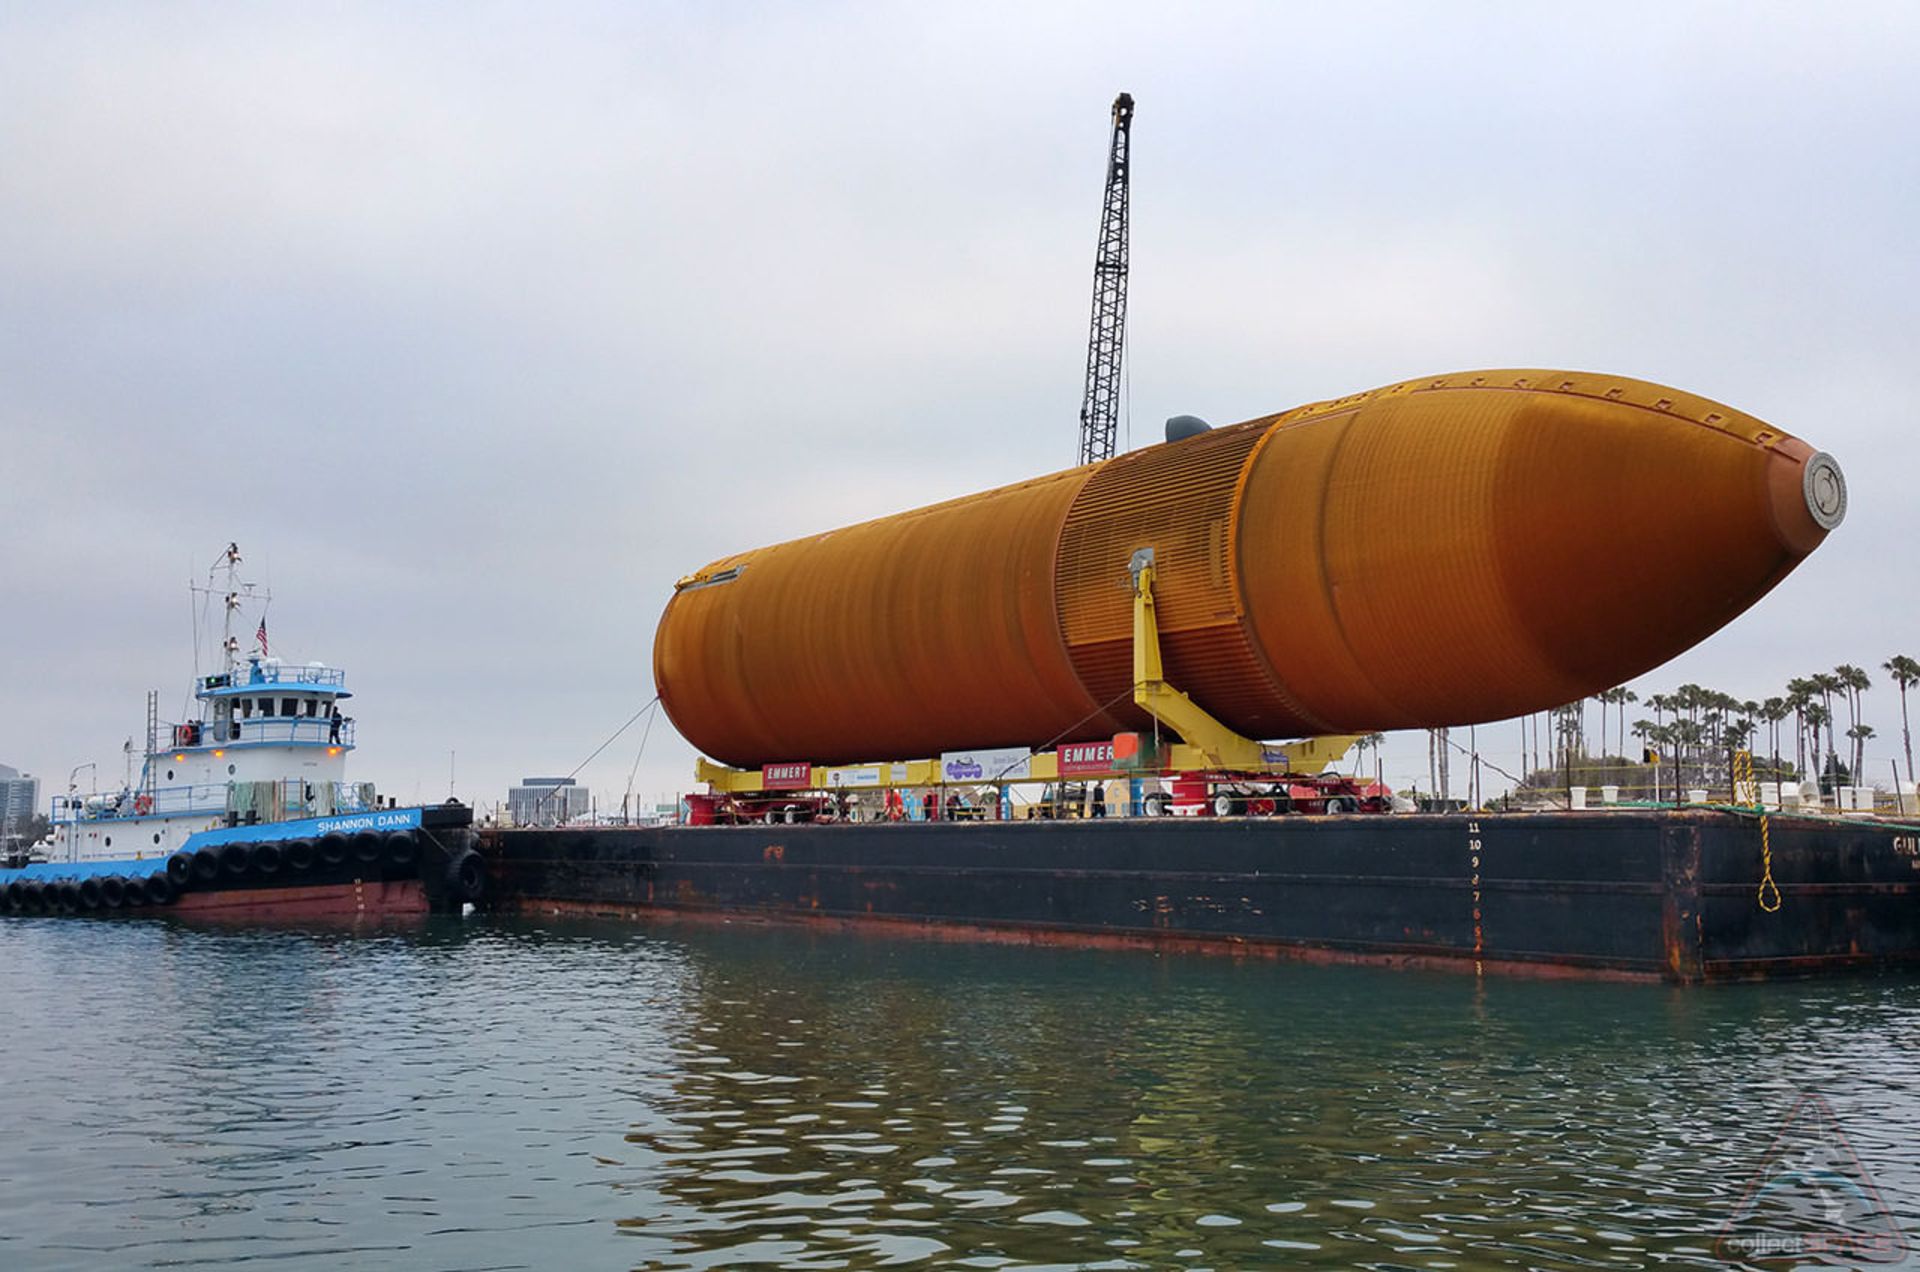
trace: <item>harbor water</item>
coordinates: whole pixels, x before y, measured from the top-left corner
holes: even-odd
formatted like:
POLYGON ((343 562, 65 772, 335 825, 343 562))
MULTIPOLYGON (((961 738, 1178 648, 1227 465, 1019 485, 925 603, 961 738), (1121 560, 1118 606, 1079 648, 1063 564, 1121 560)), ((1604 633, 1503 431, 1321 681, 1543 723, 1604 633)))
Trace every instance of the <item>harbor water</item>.
POLYGON ((9 919, 0 934, 0 1268, 194 1268, 258 1262, 274 1268, 1167 1267, 1725 1267, 1717 1247, 1804 1096, 1829 1110, 1885 1223, 1920 1238, 1920 978, 1886 977, 1688 989, 841 936, 749 924, 637 926, 467 919, 376 931, 193 927, 171 920, 9 919))

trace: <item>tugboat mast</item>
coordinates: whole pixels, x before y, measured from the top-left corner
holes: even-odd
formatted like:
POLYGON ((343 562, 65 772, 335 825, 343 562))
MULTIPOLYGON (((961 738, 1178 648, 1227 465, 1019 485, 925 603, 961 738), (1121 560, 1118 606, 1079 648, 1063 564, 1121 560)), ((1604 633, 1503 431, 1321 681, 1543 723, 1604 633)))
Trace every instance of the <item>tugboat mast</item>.
POLYGON ((220 665, 221 673, 231 678, 237 671, 240 662, 238 637, 234 629, 235 617, 246 603, 257 600, 271 602, 271 593, 250 582, 239 581, 238 568, 243 559, 236 542, 231 542, 210 570, 206 587, 193 589, 209 596, 217 593, 223 595, 224 607, 220 665), (217 577, 224 572, 224 586, 216 586, 217 577))

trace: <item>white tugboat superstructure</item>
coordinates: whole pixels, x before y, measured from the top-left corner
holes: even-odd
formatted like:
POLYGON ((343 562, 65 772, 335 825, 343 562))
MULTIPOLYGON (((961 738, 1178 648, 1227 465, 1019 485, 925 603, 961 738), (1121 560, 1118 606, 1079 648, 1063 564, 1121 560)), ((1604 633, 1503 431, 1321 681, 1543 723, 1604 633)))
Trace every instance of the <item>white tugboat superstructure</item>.
POLYGON ((265 599, 257 587, 238 578, 241 557, 237 545, 228 544, 208 581, 207 594, 220 597, 224 613, 218 672, 198 678, 192 691, 196 712, 181 722, 158 719, 156 694, 150 696, 145 756, 138 778, 118 791, 54 798, 49 862, 162 859, 183 848, 194 833, 225 827, 374 810, 379 804, 371 784, 352 786, 346 782, 346 756, 355 747, 353 722, 341 714, 341 703, 351 696, 343 670, 320 663, 289 664, 268 654, 263 616, 253 649, 241 657, 235 626, 248 602, 265 599))
POLYGON ((380 800, 371 784, 346 781, 346 757, 355 747, 355 725, 340 709, 350 696, 344 671, 321 662, 291 663, 271 655, 263 611, 252 647, 243 657, 234 625, 245 607, 271 598, 239 578, 240 552, 230 543, 199 592, 223 605, 217 671, 196 676, 186 720, 161 720, 157 692, 148 695, 144 762, 118 791, 60 795, 52 801, 51 835, 37 860, 17 869, 0 869, 0 908, 12 913, 51 913, 162 905, 237 913, 314 915, 423 912, 431 905, 477 901, 485 876, 470 834, 471 810, 460 804, 401 808, 380 800))

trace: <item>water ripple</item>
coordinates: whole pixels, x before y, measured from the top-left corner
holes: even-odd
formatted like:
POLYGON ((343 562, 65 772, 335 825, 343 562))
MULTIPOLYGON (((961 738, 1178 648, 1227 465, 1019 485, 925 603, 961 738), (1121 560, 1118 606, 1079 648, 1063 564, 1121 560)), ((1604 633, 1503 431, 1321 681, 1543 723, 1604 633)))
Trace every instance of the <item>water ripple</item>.
POLYGON ((166 921, 95 923, 17 919, 0 925, 7 1027, 0 1030, 0 1267, 202 1267, 263 1260, 277 1267, 1146 1267, 1611 1268, 1720 1266, 1712 1246, 1801 1092, 1822 1092, 1899 1225, 1920 1232, 1920 980, 1898 978, 1682 991, 989 947, 937 947, 757 930, 685 932, 589 925, 436 923, 416 931, 202 930, 166 921))

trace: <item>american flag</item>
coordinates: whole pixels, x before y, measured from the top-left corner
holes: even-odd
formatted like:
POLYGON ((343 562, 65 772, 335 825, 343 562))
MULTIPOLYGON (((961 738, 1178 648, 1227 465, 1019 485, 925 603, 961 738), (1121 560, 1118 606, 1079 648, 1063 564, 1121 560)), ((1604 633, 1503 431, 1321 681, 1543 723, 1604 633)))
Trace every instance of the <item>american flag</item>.
POLYGON ((263 656, 269 652, 268 643, 268 635, 266 622, 263 616, 256 632, 256 638, 263 656))

